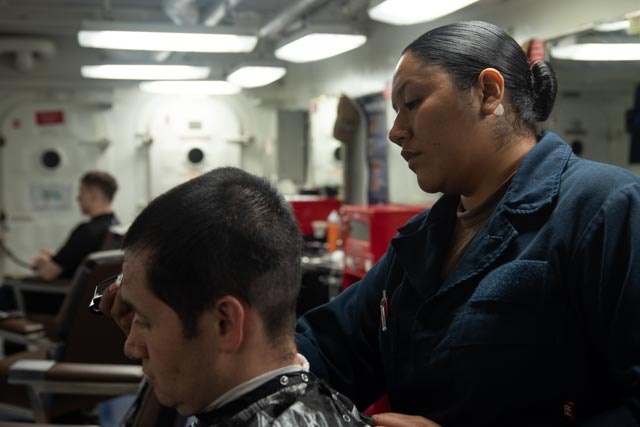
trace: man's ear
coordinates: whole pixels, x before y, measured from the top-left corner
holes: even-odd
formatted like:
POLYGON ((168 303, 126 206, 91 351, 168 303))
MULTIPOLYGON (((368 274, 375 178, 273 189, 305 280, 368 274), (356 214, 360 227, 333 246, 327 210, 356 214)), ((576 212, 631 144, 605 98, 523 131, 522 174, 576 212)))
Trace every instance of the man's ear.
POLYGON ((493 114, 501 116, 504 111, 503 99, 504 97, 504 78, 500 72, 493 68, 485 68, 479 75, 477 81, 477 85, 482 94, 481 107, 482 114, 487 115, 493 114))
POLYGON ((86 188, 89 195, 89 198, 91 202, 95 202, 104 200, 105 198, 101 190, 97 187, 93 186, 90 186, 86 188))
POLYGON ((230 295, 225 295, 217 300, 213 306, 213 313, 215 324, 215 331, 217 344, 221 351, 229 353, 235 352, 241 345, 244 337, 243 333, 246 316, 245 306, 237 298, 230 295))

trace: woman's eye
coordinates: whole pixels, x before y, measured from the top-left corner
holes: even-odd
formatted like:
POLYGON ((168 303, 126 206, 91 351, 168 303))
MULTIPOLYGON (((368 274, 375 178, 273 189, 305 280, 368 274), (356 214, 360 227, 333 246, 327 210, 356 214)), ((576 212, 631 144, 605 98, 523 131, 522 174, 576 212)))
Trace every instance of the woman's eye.
POLYGON ((416 99, 405 103, 405 108, 409 109, 407 110, 412 110, 418 105, 420 100, 418 99, 416 99))

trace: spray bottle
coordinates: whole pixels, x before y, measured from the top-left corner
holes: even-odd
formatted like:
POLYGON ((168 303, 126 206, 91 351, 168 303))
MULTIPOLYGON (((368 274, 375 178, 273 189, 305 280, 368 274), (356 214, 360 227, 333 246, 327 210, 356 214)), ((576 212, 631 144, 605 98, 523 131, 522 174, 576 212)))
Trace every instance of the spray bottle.
POLYGON ((328 252, 333 252, 338 249, 338 240, 340 236, 340 216, 336 210, 332 210, 327 219, 327 231, 326 235, 327 239, 327 248, 328 252))

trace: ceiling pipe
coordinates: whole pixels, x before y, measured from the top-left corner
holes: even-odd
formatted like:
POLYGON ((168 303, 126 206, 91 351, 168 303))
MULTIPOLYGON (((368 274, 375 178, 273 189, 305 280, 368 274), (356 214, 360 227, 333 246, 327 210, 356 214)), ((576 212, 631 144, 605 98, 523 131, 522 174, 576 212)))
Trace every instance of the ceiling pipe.
POLYGON ((306 12, 313 7, 322 3, 326 3, 328 0, 301 0, 292 6, 284 10, 284 11, 261 27, 258 33, 259 38, 266 38, 276 36, 290 24, 298 19, 306 12))
POLYGON ((29 51, 17 51, 15 54, 15 60, 16 68, 21 71, 29 71, 33 69, 34 65, 34 60, 33 53, 29 51))
POLYGON ((205 26, 214 27, 242 0, 221 0, 206 11, 201 14, 196 0, 163 0, 163 7, 165 12, 173 22, 179 25, 189 25, 194 26, 200 24, 205 26))
POLYGON ((171 54, 171 52, 167 51, 161 51, 159 52, 153 52, 152 55, 152 59, 156 62, 160 63, 163 62, 167 60, 171 54))
POLYGON ((214 27, 243 0, 222 0, 215 6, 214 6, 204 13, 202 19, 202 24, 206 26, 214 27))
MULTIPOLYGON (((163 7, 165 12, 174 23, 178 25, 183 25, 185 24, 195 26, 201 21, 203 26, 214 27, 242 0, 221 0, 215 5, 201 15, 197 5, 197 0, 163 0, 163 7)), ((153 56, 154 62, 165 62, 170 56, 172 52, 156 52, 153 56)))
POLYGON ((177 25, 189 25, 194 26, 198 24, 199 20, 199 11, 196 0, 163 0, 163 8, 168 17, 177 25))
POLYGON ((29 71, 33 69, 35 56, 41 57, 46 59, 54 56, 56 52, 55 44, 48 39, 30 38, 11 38, 0 38, 0 54, 7 53, 11 53, 15 54, 15 63, 17 68, 22 71, 29 71))

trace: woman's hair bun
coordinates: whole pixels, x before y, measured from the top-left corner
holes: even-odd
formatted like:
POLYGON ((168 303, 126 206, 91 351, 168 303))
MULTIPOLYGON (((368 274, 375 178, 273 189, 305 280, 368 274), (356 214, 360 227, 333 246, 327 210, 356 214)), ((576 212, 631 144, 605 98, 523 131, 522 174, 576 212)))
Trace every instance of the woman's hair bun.
POLYGON ((533 97, 534 101, 533 108, 533 113, 536 121, 540 122, 546 120, 549 116, 553 108, 557 92, 557 82, 555 73, 549 62, 544 61, 536 61, 531 67, 533 83, 533 97))

